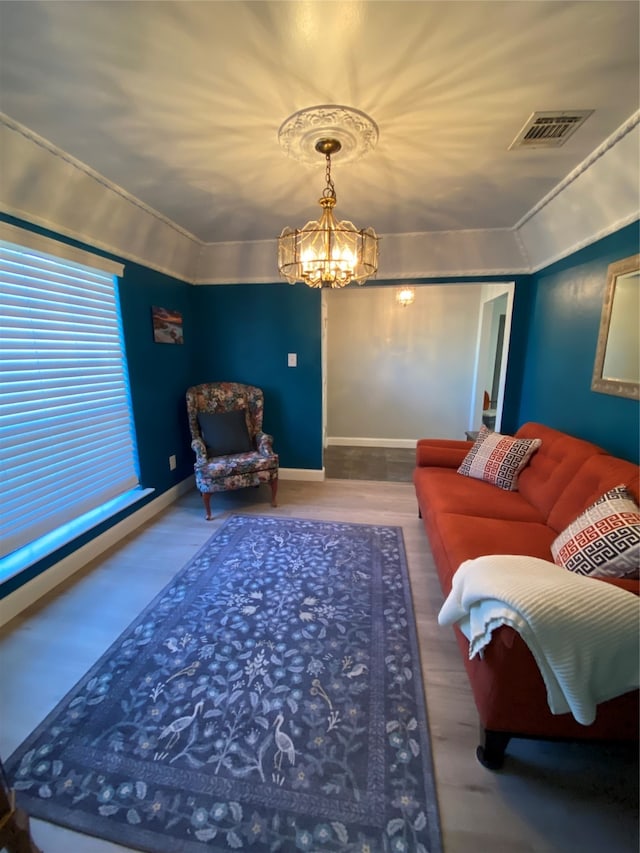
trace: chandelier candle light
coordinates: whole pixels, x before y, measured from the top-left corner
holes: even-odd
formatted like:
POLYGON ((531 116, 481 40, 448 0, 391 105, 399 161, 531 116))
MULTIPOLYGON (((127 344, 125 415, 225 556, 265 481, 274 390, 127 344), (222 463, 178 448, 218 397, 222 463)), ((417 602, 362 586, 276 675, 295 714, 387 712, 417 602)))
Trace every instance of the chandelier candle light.
MULTIPOLYGON (((320 220, 308 222, 302 229, 284 228, 278 240, 278 266, 280 274, 290 283, 302 282, 311 287, 341 288, 353 281, 361 285, 378 271, 378 239, 373 228, 359 229, 350 221, 337 221, 333 212, 337 200, 335 188, 331 175, 331 156, 342 150, 342 143, 335 137, 323 136, 314 143, 314 150, 324 156, 326 163, 325 179, 326 185, 319 200, 322 211, 320 220)), ((328 110, 332 107, 312 108, 312 110, 328 110)), ((336 106, 335 111, 350 109, 336 106)))

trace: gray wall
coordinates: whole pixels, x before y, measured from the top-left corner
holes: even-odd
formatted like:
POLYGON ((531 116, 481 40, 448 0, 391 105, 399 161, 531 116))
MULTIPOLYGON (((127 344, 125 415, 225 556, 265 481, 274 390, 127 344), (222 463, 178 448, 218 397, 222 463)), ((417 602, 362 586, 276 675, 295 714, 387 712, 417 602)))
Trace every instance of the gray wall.
POLYGON ((326 292, 327 308, 327 438, 368 438, 415 441, 419 436, 463 438, 468 425, 473 381, 481 287, 477 285, 415 285, 416 297, 413 304, 403 308, 395 302, 396 287, 387 286, 354 288, 326 292))

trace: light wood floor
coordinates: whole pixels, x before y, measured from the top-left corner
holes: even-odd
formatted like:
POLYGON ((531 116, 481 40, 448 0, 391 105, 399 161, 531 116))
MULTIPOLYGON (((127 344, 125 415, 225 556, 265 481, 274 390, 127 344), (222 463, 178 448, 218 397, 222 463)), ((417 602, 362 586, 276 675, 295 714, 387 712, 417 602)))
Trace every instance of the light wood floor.
MULTIPOLYGON (((239 512, 393 525, 403 527, 416 611, 445 853, 637 853, 637 755, 629 748, 512 741, 504 770, 498 774, 486 770, 476 761, 477 725, 472 697, 452 631, 437 627, 436 617, 443 600, 410 484, 331 479, 322 483, 280 482, 279 509, 269 508, 267 487, 214 496, 215 521, 205 523, 200 496, 193 491, 0 631, 0 755, 7 757, 154 596, 192 556, 230 513, 239 512)), ((125 848, 34 820, 34 837, 45 853, 121 853, 125 848)))

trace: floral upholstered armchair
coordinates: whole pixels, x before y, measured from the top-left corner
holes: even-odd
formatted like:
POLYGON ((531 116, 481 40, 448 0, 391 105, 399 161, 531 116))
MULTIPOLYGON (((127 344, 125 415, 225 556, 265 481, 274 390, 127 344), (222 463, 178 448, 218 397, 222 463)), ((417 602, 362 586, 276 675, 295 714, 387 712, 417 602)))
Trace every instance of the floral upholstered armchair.
POLYGON ((196 456, 194 467, 197 486, 203 497, 207 520, 211 520, 210 496, 213 492, 237 489, 267 483, 271 485, 271 506, 276 506, 279 458, 272 450, 272 437, 262 432, 264 398, 262 390, 254 386, 231 382, 216 382, 197 385, 188 389, 186 395, 188 418, 192 439, 191 446, 196 456))

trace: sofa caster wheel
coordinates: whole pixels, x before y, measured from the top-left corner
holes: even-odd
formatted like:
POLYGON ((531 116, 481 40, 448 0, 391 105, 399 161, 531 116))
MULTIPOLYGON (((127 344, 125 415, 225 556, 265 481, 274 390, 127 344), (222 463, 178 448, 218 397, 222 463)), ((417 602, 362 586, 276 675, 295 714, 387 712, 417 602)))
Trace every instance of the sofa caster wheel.
POLYGON ((497 758, 493 757, 493 758, 487 756, 485 749, 482 745, 479 745, 476 750, 476 756, 481 765, 490 770, 494 771, 502 769, 504 761, 504 756, 497 758))

